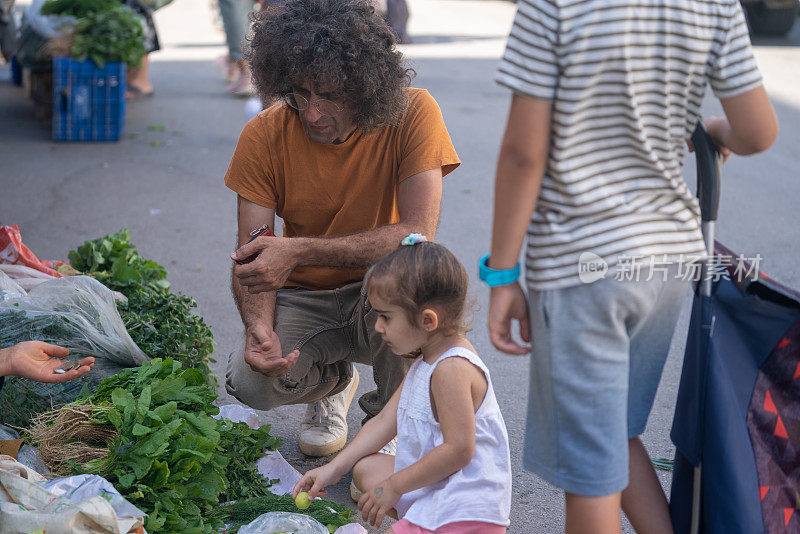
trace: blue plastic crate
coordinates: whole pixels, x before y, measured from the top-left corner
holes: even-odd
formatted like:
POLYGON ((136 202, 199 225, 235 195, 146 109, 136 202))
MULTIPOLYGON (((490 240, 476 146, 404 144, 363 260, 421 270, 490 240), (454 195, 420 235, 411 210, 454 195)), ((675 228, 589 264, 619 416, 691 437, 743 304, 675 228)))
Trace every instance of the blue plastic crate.
POLYGON ((126 106, 125 98, 126 76, 126 65, 120 62, 108 63, 102 68, 98 68, 95 63, 89 60, 80 62, 70 58, 53 58, 53 106, 52 139, 56 141, 118 141, 123 135, 126 106))

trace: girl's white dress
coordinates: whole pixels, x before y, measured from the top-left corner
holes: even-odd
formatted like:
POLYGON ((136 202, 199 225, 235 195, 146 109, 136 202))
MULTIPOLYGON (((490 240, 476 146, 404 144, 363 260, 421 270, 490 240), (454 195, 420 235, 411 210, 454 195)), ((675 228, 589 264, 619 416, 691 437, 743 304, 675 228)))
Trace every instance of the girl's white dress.
POLYGON ((446 524, 461 521, 481 521, 505 526, 509 525, 511 494, 511 477, 510 456, 507 430, 497 402, 488 369, 477 354, 463 347, 453 347, 441 355, 434 364, 428 364, 420 357, 410 368, 406 376, 399 402, 397 416, 398 439, 394 471, 399 471, 418 461, 443 441, 440 425, 434 418, 430 398, 430 380, 436 366, 449 357, 463 357, 479 368, 485 375, 488 385, 484 399, 475 415, 476 429, 474 458, 464 468, 441 481, 403 495, 395 507, 400 517, 428 530, 434 530, 446 524))

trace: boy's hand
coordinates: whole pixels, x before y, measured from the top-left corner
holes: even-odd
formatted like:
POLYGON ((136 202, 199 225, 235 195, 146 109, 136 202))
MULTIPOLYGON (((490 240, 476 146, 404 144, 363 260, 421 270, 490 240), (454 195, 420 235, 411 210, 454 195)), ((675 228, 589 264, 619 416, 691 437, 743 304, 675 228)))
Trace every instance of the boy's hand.
POLYGON ((321 467, 310 470, 304 474, 295 486, 291 497, 296 498, 298 493, 302 491, 306 491, 311 499, 324 496, 326 493, 325 487, 337 483, 343 474, 339 472, 330 463, 321 467))
POLYGON ((488 318, 488 326, 491 343, 499 350, 510 355, 527 355, 531 348, 518 344, 513 338, 511 332, 511 324, 513 319, 519 321, 520 336, 524 342, 530 343, 531 338, 527 303, 525 295, 519 283, 508 284, 491 288, 488 318))
POLYGON ((358 502, 358 507, 361 511, 363 520, 376 527, 380 526, 385 515, 393 509, 399 500, 402 494, 395 489, 390 477, 377 485, 370 491, 364 493, 358 502))

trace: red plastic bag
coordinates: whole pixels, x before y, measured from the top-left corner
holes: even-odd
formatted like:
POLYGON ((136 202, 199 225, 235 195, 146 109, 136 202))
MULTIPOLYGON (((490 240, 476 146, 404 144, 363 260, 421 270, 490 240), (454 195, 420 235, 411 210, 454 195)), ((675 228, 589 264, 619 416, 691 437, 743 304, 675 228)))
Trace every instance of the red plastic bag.
POLYGON ((58 262, 39 260, 32 251, 25 246, 22 242, 21 235, 17 225, 0 227, 0 263, 24 265, 45 273, 55 277, 61 277, 64 276, 55 269, 66 262, 58 262))

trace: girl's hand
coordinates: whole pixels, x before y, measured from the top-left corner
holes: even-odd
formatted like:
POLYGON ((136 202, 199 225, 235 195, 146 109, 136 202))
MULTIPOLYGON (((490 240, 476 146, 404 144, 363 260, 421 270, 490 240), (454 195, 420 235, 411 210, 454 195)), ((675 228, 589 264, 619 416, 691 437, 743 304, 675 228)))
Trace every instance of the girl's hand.
POLYGON ((393 485, 390 477, 380 483, 370 491, 364 493, 358 502, 358 507, 361 511, 363 520, 376 527, 380 526, 385 515, 395 507, 402 494, 395 489, 393 485))
POLYGON ((324 496, 326 493, 325 487, 337 483, 343 474, 339 472, 330 463, 321 467, 310 470, 304 474, 295 486, 291 497, 296 498, 298 493, 302 491, 306 491, 311 499, 324 496))
POLYGON ((491 343, 499 350, 510 355, 524 355, 529 353, 530 349, 517 343, 513 338, 511 332, 511 324, 514 319, 519 321, 520 336, 524 342, 530 343, 531 339, 527 301, 524 293, 519 283, 508 284, 491 288, 488 318, 488 326, 491 343))

